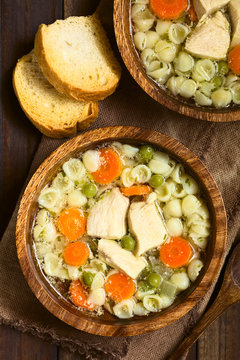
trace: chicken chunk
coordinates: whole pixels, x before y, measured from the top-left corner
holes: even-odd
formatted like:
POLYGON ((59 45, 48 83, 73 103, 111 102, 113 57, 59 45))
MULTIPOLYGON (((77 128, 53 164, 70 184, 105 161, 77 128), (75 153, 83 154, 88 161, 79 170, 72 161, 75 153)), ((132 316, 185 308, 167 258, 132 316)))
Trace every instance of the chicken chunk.
POLYGON ((199 20, 208 16, 212 14, 216 11, 228 4, 231 1, 229 0, 193 0, 194 7, 197 14, 199 20))
POLYGON ((128 217, 130 231, 135 237, 137 242, 136 253, 139 256, 149 250, 160 245, 168 239, 168 235, 162 216, 154 203, 136 202, 130 205, 128 217))
POLYGON ((129 205, 129 199, 122 194, 118 188, 114 188, 110 193, 106 194, 104 198, 100 200, 94 205, 90 211, 87 221, 87 233, 89 236, 110 239, 121 239, 126 233, 126 218, 127 212, 129 205))
POLYGON ((201 25, 194 30, 191 35, 187 38, 185 48, 191 54, 202 58, 206 58, 216 60, 225 59, 230 45, 230 33, 229 31, 230 27, 229 23, 226 18, 220 10, 214 16, 208 19, 201 25))
POLYGON ((133 255, 130 251, 124 249, 116 242, 112 240, 101 239, 98 244, 98 249, 100 257, 105 261, 111 266, 116 267, 120 270, 127 274, 130 278, 136 279, 140 273, 146 266, 146 261, 141 257, 137 257, 133 255))
POLYGON ((229 10, 232 23, 232 28, 233 32, 232 41, 230 47, 233 48, 236 46, 240 44, 240 0, 231 0, 229 6, 229 10))

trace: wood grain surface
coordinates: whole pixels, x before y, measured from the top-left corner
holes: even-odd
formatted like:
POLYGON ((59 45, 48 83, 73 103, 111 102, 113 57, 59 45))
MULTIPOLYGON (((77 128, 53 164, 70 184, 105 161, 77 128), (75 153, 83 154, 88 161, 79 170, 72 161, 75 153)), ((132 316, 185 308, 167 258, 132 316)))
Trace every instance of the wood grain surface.
MULTIPOLYGON (((26 176, 33 156, 41 136, 29 122, 21 111, 13 94, 11 83, 11 73, 17 59, 27 52, 32 48, 35 30, 41 22, 53 21, 57 18, 63 17, 63 9, 66 16, 82 14, 83 8, 86 15, 89 4, 99 0, 67 0, 63 1, 42 0, 40 8, 38 3, 31 0, 1 0, 1 27, 0 56, 1 85, 0 120, 1 124, 0 143, 0 211, 1 215, 0 228, 1 235, 6 227, 26 176), (30 11, 35 6, 34 14, 30 11)), ((192 348, 186 360, 239 360, 240 348, 239 336, 240 330, 240 305, 236 304, 230 308, 206 331, 192 348)), ((75 360, 84 359, 83 357, 64 350, 29 334, 23 333, 2 324, 0 328, 0 360, 75 360)))
POLYGON ((240 106, 234 106, 219 110, 213 107, 206 107, 196 106, 192 100, 188 100, 181 97, 175 97, 158 86, 156 82, 147 75, 132 40, 130 21, 130 8, 131 0, 114 0, 114 21, 115 33, 119 49, 124 62, 132 76, 145 92, 155 100, 172 110, 191 117, 212 122, 227 122, 240 120, 240 106))

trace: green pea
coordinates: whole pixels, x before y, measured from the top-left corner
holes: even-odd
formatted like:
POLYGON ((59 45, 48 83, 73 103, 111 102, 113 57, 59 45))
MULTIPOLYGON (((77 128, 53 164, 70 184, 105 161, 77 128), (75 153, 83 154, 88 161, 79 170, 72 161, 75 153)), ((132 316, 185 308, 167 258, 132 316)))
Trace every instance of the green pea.
POLYGON ((129 235, 124 235, 126 236, 123 236, 121 240, 121 244, 122 248, 123 248, 130 251, 134 250, 135 246, 135 244, 136 244, 134 239, 129 235))
POLYGON ((142 145, 144 146, 141 146, 139 153, 142 158, 142 159, 147 161, 151 159, 153 155, 154 151, 154 150, 151 146, 147 145, 142 145))
POLYGON ((211 81, 214 86, 214 90, 219 89, 217 88, 221 87, 222 83, 222 78, 219 76, 215 76, 217 77, 214 77, 211 81))
POLYGON ((149 181, 150 185, 154 188, 157 188, 163 184, 164 180, 164 178, 160 175, 152 175, 149 181))
POLYGON ((158 288, 161 282, 161 276, 156 273, 150 273, 147 278, 147 282, 149 285, 150 286, 154 288, 158 288))
POLYGON ((140 290, 143 292, 147 292, 149 289, 149 285, 144 281, 140 281, 138 285, 139 285, 140 290))
POLYGON ((91 183, 88 183, 84 185, 82 189, 82 192, 86 197, 91 198, 95 196, 97 192, 97 189, 95 185, 91 183))
POLYGON ((93 279, 95 275, 95 274, 92 273, 88 271, 84 271, 82 277, 83 281, 85 284, 86 285, 90 287, 93 281, 93 279))
POLYGON ((223 61, 220 61, 218 64, 218 72, 221 76, 225 76, 227 73, 228 75, 229 69, 227 62, 223 61))

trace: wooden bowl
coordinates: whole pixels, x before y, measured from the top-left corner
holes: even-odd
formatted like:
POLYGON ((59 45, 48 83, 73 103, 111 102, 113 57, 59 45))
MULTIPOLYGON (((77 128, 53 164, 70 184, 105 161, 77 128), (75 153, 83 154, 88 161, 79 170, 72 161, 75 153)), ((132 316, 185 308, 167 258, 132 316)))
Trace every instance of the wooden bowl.
POLYGON ((151 130, 129 127, 118 126, 99 129, 83 133, 67 142, 54 151, 40 166, 31 179, 24 193, 20 204, 17 221, 16 236, 18 258, 23 272, 30 287, 38 299, 50 312, 63 321, 76 328, 96 335, 113 336, 128 336, 142 334, 168 325, 181 317, 194 307, 199 300, 204 296, 215 279, 222 263, 226 238, 226 216, 223 201, 217 186, 207 169, 195 155, 183 145, 176 140, 167 136, 151 130), (126 320, 119 320, 107 312, 100 318, 79 310, 57 292, 49 283, 40 268, 34 254, 33 248, 32 229, 37 206, 37 200, 42 189, 56 174, 59 168, 65 161, 79 153, 102 143, 115 140, 131 144, 149 143, 158 148, 168 153, 177 160, 183 163, 189 173, 193 175, 200 185, 206 201, 210 210, 212 225, 212 235, 207 249, 205 265, 197 281, 177 298, 171 307, 158 313, 151 314, 146 317, 136 317, 126 320))
POLYGON ((114 0, 114 23, 115 33, 119 50, 123 60, 131 75, 147 94, 157 101, 171 110, 175 111, 184 115, 203 120, 214 122, 228 122, 240 120, 240 106, 234 105, 224 109, 217 109, 214 107, 206 107, 198 106, 191 100, 173 96, 170 92, 163 89, 152 79, 147 75, 133 42, 131 30, 130 4, 132 0, 114 0))

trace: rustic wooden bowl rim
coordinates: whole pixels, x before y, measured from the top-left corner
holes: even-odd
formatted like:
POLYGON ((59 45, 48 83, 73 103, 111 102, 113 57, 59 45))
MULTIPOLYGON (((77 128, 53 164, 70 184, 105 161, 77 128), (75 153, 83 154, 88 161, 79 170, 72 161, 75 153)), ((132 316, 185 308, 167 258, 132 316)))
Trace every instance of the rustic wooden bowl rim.
POLYGON ((126 126, 117 126, 98 129, 86 132, 68 141, 56 149, 39 167, 32 177, 26 188, 21 201, 18 213, 16 232, 16 241, 18 258, 24 275, 31 289, 40 302, 54 315, 66 323, 76 328, 93 334, 107 336, 129 336, 142 334, 168 325, 184 315, 195 306, 206 293, 218 274, 223 260, 226 240, 226 213, 221 195, 215 182, 206 168, 196 156, 180 142, 168 136, 152 130, 126 126), (213 255, 207 268, 199 284, 182 302, 173 307, 169 311, 157 314, 154 318, 144 317, 133 323, 115 320, 114 323, 90 316, 78 310, 66 300, 58 295, 50 286, 46 279, 42 279, 31 251, 31 240, 32 223, 30 219, 31 215, 31 207, 36 199, 36 195, 41 190, 47 175, 54 167, 58 168, 68 158, 87 148, 91 148, 101 143, 115 140, 140 143, 147 142, 163 149, 180 160, 197 175, 210 198, 214 216, 215 225, 213 255))
POLYGON ((171 110, 172 110, 187 116, 202 120, 206 120, 212 122, 231 122, 240 120, 240 106, 234 105, 224 109, 217 109, 213 107, 209 107, 198 106, 182 98, 174 97, 171 93, 160 88, 158 84, 147 75, 142 63, 133 43, 130 28, 130 4, 131 0, 114 0, 114 24, 115 34, 119 50, 126 66, 132 76, 135 80, 149 96, 171 110))

